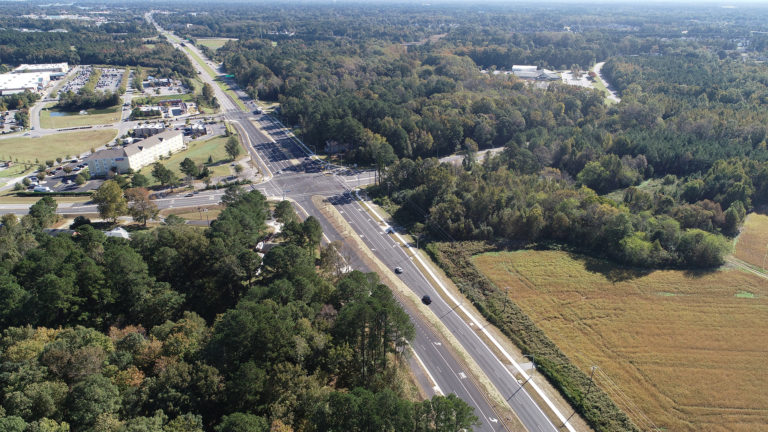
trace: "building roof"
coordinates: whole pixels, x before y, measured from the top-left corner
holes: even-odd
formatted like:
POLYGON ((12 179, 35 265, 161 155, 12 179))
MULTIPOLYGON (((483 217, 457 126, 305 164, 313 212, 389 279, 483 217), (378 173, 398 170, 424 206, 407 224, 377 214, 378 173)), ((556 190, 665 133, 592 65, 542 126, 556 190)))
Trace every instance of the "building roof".
POLYGON ((124 228, 120 227, 117 227, 105 233, 106 237, 118 237, 126 239, 130 239, 130 235, 124 228))
POLYGON ((164 123, 158 122, 154 122, 156 123, 148 123, 140 125, 137 126, 136 129, 150 128, 151 129, 165 128, 166 127, 164 123))
POLYGON ((28 73, 40 71, 47 71, 53 69, 59 69, 68 70, 68 63, 49 63, 47 64, 22 64, 13 70, 13 73, 19 74, 20 73, 28 73))
POLYGON ((115 147, 98 151, 90 155, 86 160, 87 161, 103 159, 109 159, 123 157, 128 157, 136 154, 144 150, 157 145, 166 139, 170 139, 179 136, 183 135, 181 131, 169 130, 158 134, 141 141, 133 143, 123 147, 115 147))
POLYGON ((127 156, 125 152, 124 148, 118 147, 114 147, 106 149, 100 150, 88 156, 84 161, 87 162, 92 160, 105 159, 118 158, 127 156))
POLYGON ((125 152, 127 156, 131 156, 138 153, 143 150, 151 148, 159 144, 166 139, 170 139, 179 136, 183 135, 181 131, 172 130, 168 131, 165 131, 141 141, 124 147, 125 152))
POLYGON ((49 73, 27 73, 21 74, 7 73, 5 74, 0 74, 0 91, 4 89, 16 89, 35 88, 49 80, 49 73))

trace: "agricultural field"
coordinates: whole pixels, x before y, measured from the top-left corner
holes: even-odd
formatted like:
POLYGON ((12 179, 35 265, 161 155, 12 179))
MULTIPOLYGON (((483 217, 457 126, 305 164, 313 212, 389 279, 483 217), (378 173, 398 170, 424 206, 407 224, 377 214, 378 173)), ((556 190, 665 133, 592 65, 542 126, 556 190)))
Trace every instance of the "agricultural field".
POLYGON ((764 373, 768 350, 768 281, 740 270, 725 270, 709 272, 663 271, 641 271, 615 266, 605 261, 559 251, 521 251, 479 254, 472 258, 475 265, 499 287, 506 287, 510 298, 587 374, 596 365, 595 381, 643 430, 698 431, 762 431, 768 423, 768 374, 764 373))
POLYGON ((199 38, 195 40, 197 44, 205 46, 213 50, 216 50, 226 44, 231 39, 225 38, 199 38))
MULTIPOLYGON (((209 166, 213 177, 227 176, 231 174, 229 157, 225 150, 225 145, 228 138, 223 136, 219 136, 203 141, 190 141, 188 150, 173 154, 170 158, 159 161, 163 165, 174 172, 178 178, 183 179, 184 177, 180 170, 180 163, 186 158, 190 158, 198 165, 207 163, 209 156, 214 160, 213 164, 209 166)), ((155 184, 155 179, 151 176, 152 164, 141 169, 139 172, 147 177, 155 184)))
POLYGON ((93 148, 101 147, 116 137, 118 131, 114 129, 93 129, 93 130, 59 133, 36 138, 18 137, 0 140, 0 155, 13 155, 14 160, 34 162, 36 160, 42 162, 60 157, 79 155, 93 148))
POLYGON ((117 106, 104 109, 89 109, 87 115, 81 115, 76 112, 67 112, 49 109, 45 109, 40 112, 40 124, 42 128, 51 129, 55 129, 93 125, 99 125, 113 123, 121 120, 121 108, 117 106))
POLYGON ((735 247, 734 256, 743 261, 762 269, 768 262, 768 216, 754 213, 748 215, 743 226, 741 234, 738 236, 735 247))

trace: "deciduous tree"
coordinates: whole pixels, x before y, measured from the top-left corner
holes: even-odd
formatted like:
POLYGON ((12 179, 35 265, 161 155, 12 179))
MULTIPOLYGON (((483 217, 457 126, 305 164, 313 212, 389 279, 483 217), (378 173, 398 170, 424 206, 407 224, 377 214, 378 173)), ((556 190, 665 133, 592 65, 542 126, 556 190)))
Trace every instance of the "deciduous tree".
POLYGON ((123 191, 117 183, 113 180, 107 180, 99 187, 92 197, 93 201, 97 204, 99 215, 103 218, 112 221, 112 223, 116 223, 118 217, 127 213, 127 203, 123 191))

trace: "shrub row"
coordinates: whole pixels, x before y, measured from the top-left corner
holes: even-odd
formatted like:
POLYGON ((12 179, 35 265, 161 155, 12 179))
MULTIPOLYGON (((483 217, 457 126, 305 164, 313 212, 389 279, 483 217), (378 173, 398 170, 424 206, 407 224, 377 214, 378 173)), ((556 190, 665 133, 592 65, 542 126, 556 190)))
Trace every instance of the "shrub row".
POLYGON ((86 196, 92 195, 92 191, 80 192, 40 192, 23 191, 19 192, 16 192, 16 196, 21 197, 40 197, 44 196, 61 197, 86 196))
POLYGON ((524 352, 535 355, 537 369, 554 385, 571 405, 576 409, 596 432, 613 432, 640 431, 606 393, 596 386, 590 387, 590 377, 575 366, 547 335, 510 299, 505 299, 505 294, 500 290, 471 262, 470 257, 475 254, 495 250, 492 245, 482 242, 432 242, 425 248, 431 256, 486 319, 498 328, 524 352))

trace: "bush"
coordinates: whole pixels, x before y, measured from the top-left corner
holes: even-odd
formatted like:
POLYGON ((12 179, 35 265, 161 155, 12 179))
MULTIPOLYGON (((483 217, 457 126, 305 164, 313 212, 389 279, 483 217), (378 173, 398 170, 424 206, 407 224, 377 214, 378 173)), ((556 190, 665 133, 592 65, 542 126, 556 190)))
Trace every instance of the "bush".
POLYGON ((82 216, 77 216, 72 223, 69 228, 74 230, 81 226, 86 225, 91 225, 91 221, 89 218, 82 216))

